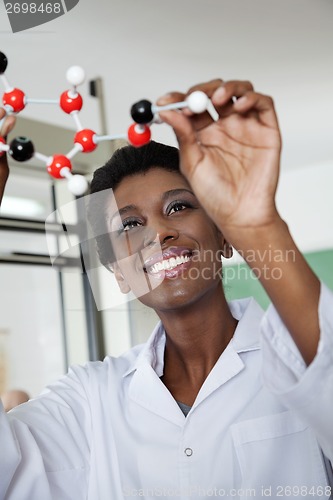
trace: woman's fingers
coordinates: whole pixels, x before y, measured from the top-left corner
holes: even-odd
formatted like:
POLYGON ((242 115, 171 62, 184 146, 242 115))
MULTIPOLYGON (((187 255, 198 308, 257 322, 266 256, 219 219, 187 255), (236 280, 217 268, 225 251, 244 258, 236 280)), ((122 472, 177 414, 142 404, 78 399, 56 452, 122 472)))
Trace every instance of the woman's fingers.
POLYGON ((190 180, 192 176, 193 170, 202 157, 202 150, 197 138, 197 131, 191 119, 190 119, 183 114, 176 111, 163 111, 161 115, 162 120, 173 128, 175 134, 178 142, 181 153, 181 167, 183 172, 188 178, 190 180))
POLYGON ((250 81, 229 81, 226 82, 215 90, 211 98, 212 102, 220 117, 224 117, 228 114, 235 113, 244 114, 252 111, 256 112, 260 122, 269 127, 277 127, 278 125, 277 117, 275 112, 273 99, 271 97, 255 92, 250 81), (233 103, 230 108, 230 99, 233 103))
POLYGON ((16 119, 14 115, 8 115, 6 118, 6 111, 2 108, 0 108, 0 120, 3 120, 1 124, 0 135, 0 136, 5 137, 11 132, 15 125, 16 119))
POLYGON ((234 107, 235 100, 241 97, 250 91, 253 91, 253 86, 251 82, 247 81, 234 80, 225 82, 223 79, 215 79, 207 82, 201 83, 191 87, 188 91, 187 95, 198 90, 205 92, 208 97, 210 98, 215 109, 220 117, 225 117, 235 112, 234 107))
POLYGON ((234 98, 240 98, 248 92, 254 90, 251 82, 247 81, 234 80, 232 81, 228 81, 223 83, 215 89, 211 96, 212 102, 217 109, 225 105, 230 103, 230 101, 234 102, 234 98))
POLYGON ((215 79, 207 82, 200 83, 190 87, 186 93, 184 93, 177 91, 170 92, 157 100, 157 105, 162 105, 173 102, 181 102, 186 100, 186 97, 195 91, 199 90, 203 92, 210 98, 216 90, 218 88, 223 84, 223 79, 215 79))
MULTIPOLYGON (((248 81, 233 80, 224 82, 222 79, 214 79, 191 87, 187 93, 173 92, 161 98, 158 103, 165 104, 173 102, 181 102, 185 100, 188 95, 195 91, 199 90, 205 93, 210 99, 219 117, 224 118, 232 114, 244 114, 250 111, 256 112, 261 122, 267 126, 276 128, 278 124, 273 101, 270 97, 255 92, 252 83, 248 81)), ((210 113, 206 112, 196 115, 186 108, 181 112, 191 119, 196 130, 200 130, 211 124, 214 120, 210 113)))
POLYGON ((261 94, 254 92, 248 92, 245 94, 235 102, 234 107, 235 111, 241 114, 247 113, 252 110, 257 112, 258 120, 264 125, 271 128, 278 128, 278 121, 277 116, 275 110, 274 103, 273 99, 269 96, 261 94))
MULTIPOLYGON (((189 88, 188 93, 172 92, 160 98, 157 102, 158 106, 178 102, 182 102, 186 100, 187 96, 198 90, 204 92, 211 100, 212 104, 220 118, 226 117, 239 111, 234 106, 236 99, 243 97, 247 93, 253 91, 253 85, 248 81, 242 81, 236 80, 224 82, 222 79, 215 79, 195 85, 189 88)), ((182 113, 191 119, 196 130, 200 130, 208 126, 216 120, 208 111, 196 115, 187 108, 183 108, 182 113)))
POLYGON ((209 81, 200 83, 190 87, 186 94, 187 95, 188 95, 198 90, 205 92, 210 99, 218 87, 221 87, 224 83, 225 82, 221 79, 214 79, 209 81))
MULTIPOLYGON (((195 114, 188 108, 182 108, 182 114, 190 118, 196 131, 204 128, 210 124, 213 120, 209 112, 204 112, 199 114, 195 114)), ((179 102, 184 102, 189 94, 193 92, 189 91, 187 94, 178 92, 171 92, 159 98, 156 104, 159 106, 162 106, 179 102)), ((162 119, 161 113, 159 113, 161 117, 162 119)))

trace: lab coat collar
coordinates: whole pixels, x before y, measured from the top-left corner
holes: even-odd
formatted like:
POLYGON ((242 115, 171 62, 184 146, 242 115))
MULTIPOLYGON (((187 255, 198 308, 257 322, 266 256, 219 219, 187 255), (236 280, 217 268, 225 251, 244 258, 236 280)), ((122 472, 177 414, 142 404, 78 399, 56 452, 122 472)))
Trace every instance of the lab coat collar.
POLYGON ((264 315, 264 311, 254 298, 248 298, 233 301, 228 304, 234 318, 238 320, 238 324, 231 342, 236 352, 238 353, 260 349, 260 327, 262 319, 264 315))
MULTIPOLYGON (((170 393, 160 379, 163 374, 164 353, 166 338, 163 326, 160 322, 156 327, 131 368, 124 376, 128 375, 134 371, 130 386, 130 396, 131 400, 152 412, 180 426, 184 425, 184 416, 170 393)), ((229 304, 232 313, 239 321, 233 338, 221 355, 202 386, 192 407, 191 412, 213 392, 244 369, 245 365, 239 353, 259 349, 259 327, 263 312, 254 300, 249 299, 235 302, 229 304)))
POLYGON ((245 366, 243 359, 239 354, 260 349, 259 341, 261 320, 263 316, 263 311, 254 299, 241 299, 243 300, 233 301, 229 305, 232 315, 239 321, 233 337, 219 358, 200 389, 192 408, 193 410, 214 391, 220 387, 243 370, 245 366))
POLYGON ((159 321, 155 327, 152 333, 143 347, 137 358, 133 362, 130 366, 128 370, 124 373, 123 377, 125 377, 143 365, 150 365, 159 377, 163 375, 164 355, 164 351, 165 347, 166 339, 165 331, 161 322, 159 321))
MULTIPOLYGON (((259 349, 260 348, 259 341, 260 325, 264 312, 257 302, 252 298, 233 300, 228 303, 229 307, 234 318, 238 320, 238 324, 231 342, 233 349, 238 353, 259 349)), ((138 356, 122 377, 125 377, 145 364, 150 365, 159 377, 163 375, 164 357, 164 352, 166 340, 166 336, 164 328, 161 322, 158 322, 152 333, 144 345, 142 350, 138 356)))

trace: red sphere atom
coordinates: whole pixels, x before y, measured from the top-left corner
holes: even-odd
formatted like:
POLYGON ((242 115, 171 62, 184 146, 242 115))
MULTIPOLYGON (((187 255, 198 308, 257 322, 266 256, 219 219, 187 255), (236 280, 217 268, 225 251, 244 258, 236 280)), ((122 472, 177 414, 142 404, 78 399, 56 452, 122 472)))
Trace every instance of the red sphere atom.
POLYGON ((14 112, 17 113, 21 111, 25 108, 25 95, 23 91, 17 88, 15 88, 12 90, 4 93, 2 98, 4 106, 14 112))
POLYGON ((74 138, 74 144, 79 144, 82 148, 82 152, 85 153, 91 152, 95 150, 97 146, 97 142, 96 144, 95 139, 96 133, 92 130, 88 129, 84 129, 78 132, 77 132, 74 138))
POLYGON ((54 155, 52 158, 52 162, 47 166, 47 170, 50 175, 55 178, 60 179, 64 177, 65 176, 61 174, 61 172, 63 168, 67 168, 71 171, 72 170, 72 166, 70 161, 66 156, 62 155, 54 155))
POLYGON ((66 91, 61 94, 60 99, 60 103, 59 103, 62 110, 68 114, 72 114, 71 113, 76 111, 76 112, 80 111, 83 105, 83 100, 80 94, 78 93, 73 97, 71 97, 71 91, 66 91))
POLYGON ((129 127, 128 132, 128 140, 133 146, 138 147, 142 146, 149 143, 151 138, 151 133, 150 128, 146 125, 141 125, 134 123, 129 127))

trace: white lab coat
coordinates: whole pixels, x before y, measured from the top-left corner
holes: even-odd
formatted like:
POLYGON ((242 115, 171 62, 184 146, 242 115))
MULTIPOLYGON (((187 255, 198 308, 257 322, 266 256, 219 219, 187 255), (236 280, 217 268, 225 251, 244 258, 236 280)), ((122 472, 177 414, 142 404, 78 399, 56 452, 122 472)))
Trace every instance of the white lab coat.
POLYGON ((17 500, 117 500, 139 498, 199 499, 216 498, 329 498, 329 492, 320 446, 332 461, 333 455, 333 294, 322 285, 320 303, 321 341, 316 358, 307 369, 273 307, 265 314, 253 299, 232 302, 230 306, 233 314, 239 321, 235 334, 204 383, 189 414, 185 417, 176 402, 161 381, 165 336, 162 326, 158 325, 145 345, 135 347, 118 358, 107 357, 104 361, 73 367, 65 377, 53 384, 39 397, 6 415, 2 412, 0 419, 0 499, 17 500), (260 323, 262 328, 262 350, 260 346, 260 323))

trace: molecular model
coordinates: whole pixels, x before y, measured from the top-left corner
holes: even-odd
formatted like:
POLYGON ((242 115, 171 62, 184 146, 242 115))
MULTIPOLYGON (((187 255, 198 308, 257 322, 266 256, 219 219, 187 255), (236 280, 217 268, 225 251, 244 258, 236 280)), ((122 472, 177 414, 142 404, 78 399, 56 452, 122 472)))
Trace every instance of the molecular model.
POLYGON ((81 196, 87 191, 88 183, 84 176, 73 174, 71 160, 78 152, 87 153, 94 151, 100 142, 108 140, 125 139, 133 146, 138 147, 145 145, 151 140, 150 124, 155 123, 160 123, 158 112, 166 110, 188 108, 194 113, 201 113, 208 109, 209 97, 201 91, 195 91, 187 97, 185 101, 161 106, 154 105, 149 100, 142 100, 134 104, 131 108, 131 115, 134 122, 127 130, 127 134, 109 135, 99 136, 93 130, 83 127, 78 116, 83 104, 83 100, 76 88, 86 80, 84 70, 78 66, 72 66, 67 70, 66 77, 72 88, 63 92, 58 100, 44 99, 29 99, 22 90, 11 86, 4 74, 7 68, 8 60, 4 53, 0 52, 0 78, 5 88, 2 101, 7 114, 19 114, 29 103, 42 104, 52 104, 59 105, 64 112, 72 116, 77 130, 73 141, 75 146, 66 154, 56 154, 48 156, 36 151, 31 140, 25 137, 15 137, 8 146, 5 139, 0 136, 0 157, 6 152, 15 160, 19 162, 29 161, 33 157, 41 161, 46 165, 48 173, 55 179, 67 178, 69 190, 76 196, 81 196))
POLYGON ((87 153, 94 151, 100 142, 108 140, 124 139, 134 146, 139 147, 149 142, 151 137, 150 129, 133 123, 129 128, 127 134, 109 135, 99 136, 92 129, 83 128, 78 115, 83 105, 83 100, 76 87, 85 81, 85 72, 80 66, 73 66, 69 68, 66 74, 67 81, 72 85, 72 89, 64 91, 58 100, 44 99, 31 99, 20 89, 12 87, 4 75, 8 64, 8 60, 4 53, 0 52, 0 78, 5 88, 2 101, 7 114, 19 114, 29 103, 42 104, 56 104, 66 113, 72 116, 77 130, 74 139, 74 147, 66 154, 55 154, 50 157, 36 151, 31 140, 25 137, 15 137, 8 146, 5 139, 0 136, 0 157, 6 152, 15 160, 19 162, 24 162, 29 160, 33 157, 45 163, 48 173, 55 179, 67 178, 69 190, 76 196, 80 196, 86 192, 88 184, 84 176, 72 174, 72 159, 78 152, 87 153))

